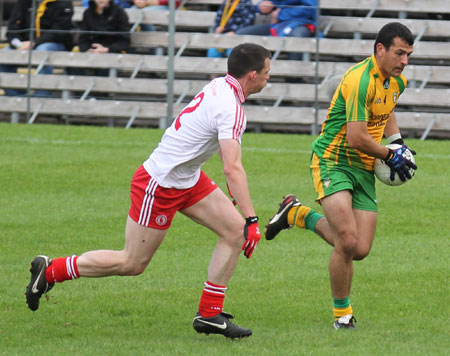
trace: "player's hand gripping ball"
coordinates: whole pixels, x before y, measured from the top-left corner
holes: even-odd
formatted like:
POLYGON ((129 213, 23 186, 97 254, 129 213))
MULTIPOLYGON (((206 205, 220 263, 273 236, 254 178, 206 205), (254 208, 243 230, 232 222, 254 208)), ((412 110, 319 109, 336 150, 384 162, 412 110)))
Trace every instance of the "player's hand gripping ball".
POLYGON ((374 169, 375 176, 382 182, 387 185, 396 186, 401 185, 409 181, 414 175, 417 168, 415 164, 415 160, 412 152, 408 147, 397 144, 390 144, 385 147, 390 149, 392 153, 389 158, 385 160, 377 159, 375 160, 374 169))

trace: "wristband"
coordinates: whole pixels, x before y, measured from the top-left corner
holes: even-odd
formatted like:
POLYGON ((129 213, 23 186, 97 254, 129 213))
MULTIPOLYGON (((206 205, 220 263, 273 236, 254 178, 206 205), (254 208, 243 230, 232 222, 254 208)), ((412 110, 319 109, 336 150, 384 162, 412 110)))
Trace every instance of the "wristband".
POLYGON ((404 143, 404 142, 400 133, 395 133, 387 138, 387 139, 390 144, 395 143, 395 144, 399 144, 403 145, 404 143))
POLYGON ((249 225, 255 223, 257 223, 259 219, 257 216, 253 216, 255 217, 250 217, 246 218, 246 224, 249 225))

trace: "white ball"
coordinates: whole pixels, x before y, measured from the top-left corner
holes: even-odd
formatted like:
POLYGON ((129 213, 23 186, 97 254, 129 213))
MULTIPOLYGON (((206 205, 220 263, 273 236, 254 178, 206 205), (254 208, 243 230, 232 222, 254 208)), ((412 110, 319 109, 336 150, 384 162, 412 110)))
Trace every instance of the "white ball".
MULTIPOLYGON (((404 183, 399 177, 398 173, 396 173, 393 181, 390 180, 390 176, 391 172, 390 168, 383 160, 376 158, 374 166, 374 172, 376 177, 383 183, 391 186, 395 186, 402 185, 410 180, 406 177, 404 183)), ((403 157, 409 160, 413 163, 415 163, 414 157, 410 150, 408 149, 403 153, 403 157)), ((397 149, 402 146, 398 144, 389 144, 385 147, 392 149, 397 149)), ((415 173, 414 169, 410 168, 409 171, 411 175, 411 179, 415 173)))

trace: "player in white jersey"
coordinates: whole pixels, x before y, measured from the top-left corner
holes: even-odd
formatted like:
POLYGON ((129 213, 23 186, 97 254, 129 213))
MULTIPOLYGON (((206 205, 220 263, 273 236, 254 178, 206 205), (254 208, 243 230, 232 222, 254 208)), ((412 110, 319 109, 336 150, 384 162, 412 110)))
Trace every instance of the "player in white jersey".
POLYGON ((106 250, 89 251, 81 255, 51 259, 44 255, 37 256, 31 263, 31 279, 26 291, 26 299, 30 310, 37 310, 41 296, 52 288, 54 283, 81 277, 100 277, 116 275, 130 276, 139 274, 143 272, 163 240, 174 216, 177 211, 218 234, 218 241, 210 262, 207 280, 201 296, 198 311, 192 324, 196 331, 207 334, 214 333, 233 338, 249 337, 253 331, 231 323, 232 316, 222 311, 226 286, 237 264, 242 249, 246 257, 250 258, 260 239, 258 220, 250 198, 246 174, 241 161, 241 139, 246 126, 246 119, 242 104, 249 95, 261 91, 269 80, 270 52, 256 44, 245 43, 234 48, 228 59, 228 72, 226 76, 214 79, 190 102, 165 132, 158 146, 134 175, 131 184, 131 205, 126 225, 126 244, 122 251, 106 250), (217 151, 222 160, 224 173, 229 190, 241 210, 242 216, 230 200, 200 168, 217 151))
POLYGON ((242 135, 245 129, 246 121, 245 115, 241 104, 246 100, 239 82, 227 73, 226 77, 217 78, 205 86, 202 90, 180 114, 172 126, 167 129, 159 145, 144 164, 145 169, 161 186, 182 189, 190 188, 197 182, 200 176, 201 167, 219 148, 219 139, 230 139, 237 140, 240 144, 242 135))

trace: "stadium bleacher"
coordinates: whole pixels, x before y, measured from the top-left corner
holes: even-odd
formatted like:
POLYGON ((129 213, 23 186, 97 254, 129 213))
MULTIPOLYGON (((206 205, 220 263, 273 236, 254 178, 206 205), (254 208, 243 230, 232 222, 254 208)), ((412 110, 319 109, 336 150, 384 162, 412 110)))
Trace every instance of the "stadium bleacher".
MULTIPOLYGON (((325 118, 328 99, 326 91, 327 81, 331 76, 342 73, 352 64, 370 55, 373 50, 373 38, 383 24, 393 20, 405 23, 416 37, 414 53, 404 74, 409 79, 409 87, 402 96, 397 107, 397 115, 401 129, 410 136, 429 135, 439 137, 450 137, 450 72, 449 21, 444 18, 450 11, 438 1, 423 6, 423 1, 406 0, 374 1, 321 1, 321 27, 326 37, 320 39, 318 55, 315 39, 254 36, 224 36, 207 33, 214 20, 216 8, 221 0, 187 0, 183 10, 176 10, 177 32, 175 36, 175 115, 207 82, 211 75, 224 74, 227 60, 206 58, 205 53, 209 47, 231 48, 242 42, 256 42, 271 50, 275 57, 271 64, 271 83, 260 93, 251 97, 246 104, 250 127, 256 130, 311 132, 318 108, 319 124, 325 118), (299 50, 308 54, 305 61, 298 62, 285 60, 287 53, 299 50), (316 100, 316 56, 320 60, 317 70, 318 96, 316 100)), ((99 55, 75 52, 33 52, 32 64, 35 68, 45 63, 53 65, 57 74, 44 76, 33 74, 30 79, 31 89, 47 89, 53 92, 53 98, 32 98, 30 108, 25 98, 0 97, 1 119, 13 122, 80 122, 126 126, 142 126, 159 127, 166 114, 167 74, 168 23, 169 17, 168 11, 143 11, 126 9, 133 27, 132 45, 136 53, 99 55), (78 76, 66 75, 66 68, 109 68, 112 77, 78 76), (158 27, 156 32, 138 32, 138 24, 152 23, 158 27), (161 48, 164 55, 148 55, 150 48, 161 48)), ((27 74, 23 71, 16 74, 0 73, 0 87, 25 89, 28 84, 27 74)), ((26 68, 28 61, 28 51, 0 51, 0 63, 16 63, 26 68)), ((73 21, 79 23, 84 9, 76 6, 73 21)))

